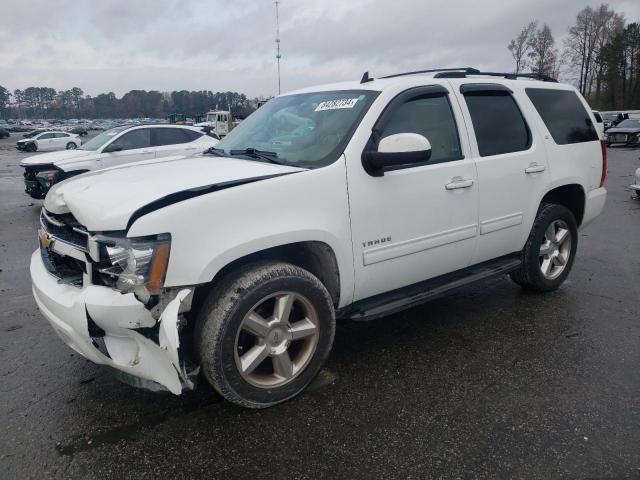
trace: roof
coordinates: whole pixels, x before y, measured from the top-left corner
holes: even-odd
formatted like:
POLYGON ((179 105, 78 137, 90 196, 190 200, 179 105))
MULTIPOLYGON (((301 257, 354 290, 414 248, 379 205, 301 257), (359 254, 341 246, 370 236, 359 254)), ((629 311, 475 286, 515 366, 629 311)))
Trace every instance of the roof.
POLYGON ((476 79, 489 80, 493 83, 508 85, 519 85, 529 87, 539 87, 543 84, 545 88, 558 88, 562 89, 574 88, 566 84, 559 83, 554 78, 529 74, 516 75, 512 73, 484 72, 468 67, 461 68, 425 70, 395 74, 377 78, 369 77, 367 71, 360 81, 350 81, 313 86, 285 93, 286 95, 324 91, 349 90, 361 90, 382 91, 388 88, 403 86, 410 88, 414 86, 424 85, 426 81, 435 84, 447 84, 448 79, 476 79))

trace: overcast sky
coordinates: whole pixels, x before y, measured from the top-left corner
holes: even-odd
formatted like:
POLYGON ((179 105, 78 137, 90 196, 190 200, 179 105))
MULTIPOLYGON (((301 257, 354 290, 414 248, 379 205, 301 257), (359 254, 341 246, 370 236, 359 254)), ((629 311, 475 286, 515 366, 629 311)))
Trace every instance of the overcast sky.
MULTIPOLYGON (((239 91, 251 96, 271 95, 277 92, 275 57, 275 9, 271 0, 242 0, 226 1, 204 0, 21 0, 3 2, 0 11, 0 85, 12 90, 29 86, 48 86, 63 90, 77 85, 90 94, 112 91, 119 96, 131 89, 239 91)), ((581 0, 281 0, 280 11, 283 91, 325 82, 359 78, 366 69, 374 76, 421 68, 469 65, 494 70, 507 70, 513 67, 506 45, 524 24, 534 19, 548 23, 559 44, 578 11, 588 4, 581 0)), ((608 1, 616 11, 624 13, 628 21, 640 20, 640 0, 608 1)))

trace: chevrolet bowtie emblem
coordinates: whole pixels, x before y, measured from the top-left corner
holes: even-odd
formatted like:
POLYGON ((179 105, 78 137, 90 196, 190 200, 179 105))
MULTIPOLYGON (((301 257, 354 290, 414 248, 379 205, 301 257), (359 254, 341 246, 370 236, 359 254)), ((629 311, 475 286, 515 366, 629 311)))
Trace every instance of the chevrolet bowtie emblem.
POLYGON ((53 242, 53 239, 46 233, 42 233, 40 237, 40 241, 43 247, 48 250, 51 246, 53 242))

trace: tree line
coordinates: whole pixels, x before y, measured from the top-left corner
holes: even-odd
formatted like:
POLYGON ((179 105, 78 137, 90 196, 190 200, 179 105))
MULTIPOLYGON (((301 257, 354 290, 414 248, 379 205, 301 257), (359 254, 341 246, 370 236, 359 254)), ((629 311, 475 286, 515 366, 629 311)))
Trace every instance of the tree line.
POLYGON ((616 12, 605 3, 597 7, 588 6, 578 12, 574 24, 568 27, 566 39, 560 48, 556 47, 554 36, 546 23, 539 27, 538 21, 533 21, 524 26, 516 37, 511 40, 507 47, 514 59, 514 73, 527 72, 555 77, 560 77, 574 84, 594 108, 605 110, 634 109, 640 108, 640 26, 638 22, 627 23, 623 14, 616 12))
POLYGON ((23 119, 36 118, 155 118, 162 118, 170 114, 178 113, 190 116, 201 115, 212 109, 230 109, 234 117, 244 118, 255 109, 256 100, 249 99, 243 94, 235 92, 190 91, 185 90, 168 92, 137 90, 131 90, 119 98, 112 92, 104 93, 94 96, 86 95, 81 88, 75 87, 68 90, 60 91, 47 87, 30 87, 23 89, 17 89, 12 92, 0 85, 0 118, 19 118, 23 119))

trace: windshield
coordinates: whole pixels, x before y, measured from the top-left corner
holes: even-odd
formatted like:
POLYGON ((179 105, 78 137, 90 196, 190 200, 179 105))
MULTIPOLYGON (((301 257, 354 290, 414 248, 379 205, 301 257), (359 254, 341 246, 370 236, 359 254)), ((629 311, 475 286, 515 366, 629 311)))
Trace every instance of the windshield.
POLYGON ((243 155, 239 151, 253 149, 275 154, 278 163, 314 168, 324 166, 334 162, 342 152, 351 135, 378 92, 359 90, 349 91, 329 91, 282 96, 271 100, 252 114, 215 146, 218 151, 223 150, 226 155, 243 155))
POLYGON ((623 121, 616 125, 616 128, 640 128, 640 120, 634 119, 628 119, 623 121))
POLYGON ((79 149, 84 150, 96 151, 112 139, 117 135, 129 127, 117 127, 103 132, 87 142, 83 144, 79 149))

